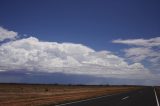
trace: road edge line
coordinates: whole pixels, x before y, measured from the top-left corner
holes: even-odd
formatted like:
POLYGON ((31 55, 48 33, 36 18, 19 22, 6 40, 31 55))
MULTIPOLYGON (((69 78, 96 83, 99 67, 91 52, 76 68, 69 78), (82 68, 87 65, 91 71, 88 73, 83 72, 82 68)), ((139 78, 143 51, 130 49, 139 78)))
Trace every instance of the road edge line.
POLYGON ((76 103, 87 101, 93 100, 97 99, 111 96, 115 95, 117 94, 113 94, 109 95, 106 95, 92 98, 88 99, 81 100, 72 102, 64 103, 65 104, 54 105, 57 106, 63 106, 76 103))
POLYGON ((156 98, 157 106, 159 106, 159 103, 156 91, 155 92, 155 87, 154 90, 155 96, 156 98))
POLYGON ((57 106, 63 106, 71 104, 83 102, 93 100, 102 98, 107 97, 109 97, 115 95, 123 94, 124 92, 120 93, 118 93, 107 95, 96 97, 88 99, 81 100, 72 102, 70 102, 62 104, 54 105, 57 106))

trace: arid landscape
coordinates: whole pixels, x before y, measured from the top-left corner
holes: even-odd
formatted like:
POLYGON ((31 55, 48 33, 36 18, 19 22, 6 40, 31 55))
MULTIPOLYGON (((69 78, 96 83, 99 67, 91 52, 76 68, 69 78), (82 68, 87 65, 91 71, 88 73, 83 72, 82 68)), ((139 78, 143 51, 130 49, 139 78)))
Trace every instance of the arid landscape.
POLYGON ((0 106, 28 106, 49 105, 53 105, 68 102, 72 101, 85 99, 100 96, 110 94, 121 93, 130 91, 138 89, 142 88, 140 87, 136 87, 130 86, 132 87, 122 86, 102 86, 88 85, 90 86, 82 85, 52 85, 42 84, 44 85, 38 84, 0 84, 0 106))
POLYGON ((160 0, 0 0, 0 106, 160 106, 160 0))

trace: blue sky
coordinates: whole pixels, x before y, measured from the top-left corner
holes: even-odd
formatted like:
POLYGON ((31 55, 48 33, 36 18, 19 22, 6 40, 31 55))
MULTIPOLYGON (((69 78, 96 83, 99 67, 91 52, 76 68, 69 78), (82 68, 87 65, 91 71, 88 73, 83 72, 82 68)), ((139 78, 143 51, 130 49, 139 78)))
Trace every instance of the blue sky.
MULTIPOLYGON (((81 43, 92 47, 98 50, 108 49, 110 50, 114 50, 112 46, 113 44, 109 42, 115 39, 120 38, 124 39, 135 38, 151 38, 160 35, 160 30, 159 32, 160 24, 160 13, 159 15, 160 8, 159 3, 160 5, 160 0, 46 0, 33 0, 35 1, 27 0, 28 1, 22 0, 15 0, 11 1, 7 0, 1 0, 0 11, 0 15, 1 19, 0 21, 0 25, 6 28, 14 30, 22 34, 34 35, 35 36, 42 40, 62 42, 70 42, 81 43)), ((118 48, 118 46, 114 44, 114 48, 118 48)))
MULTIPOLYGON (((93 49, 97 53, 104 51, 111 52, 113 56, 118 56, 119 58, 123 58, 128 65, 138 63, 140 63, 145 69, 153 74, 156 73, 160 74, 159 70, 152 70, 158 67, 159 69, 160 58, 159 54, 160 50, 159 45, 154 44, 159 44, 160 28, 160 0, 26 0, 0 0, 0 25, 2 31, 13 31, 17 34, 12 34, 19 37, 20 40, 27 39, 23 42, 35 42, 40 41, 37 43, 50 42, 56 42, 60 43, 69 42, 75 44, 81 44, 86 47, 93 49), (151 46, 150 43, 155 43, 151 46), (141 45, 137 45, 138 42, 141 45), (145 51, 139 51, 143 49, 145 51), (152 64, 149 67, 148 64, 152 64), (137 52, 142 52, 138 54, 137 52)), ((19 69, 28 70, 24 68, 12 68, 6 70, 15 70, 19 69)), ((151 83, 157 84, 157 78, 150 82, 151 83)), ((2 70, 6 69, 1 62, 2 70)), ((108 76, 113 78, 117 78, 117 76, 108 76)), ((17 43, 23 45, 22 41, 17 43)), ((108 62, 110 60, 104 60, 108 62)), ((74 73, 70 72, 73 74, 78 74, 74 73)), ((73 51, 76 49, 72 49, 73 51)), ((35 61, 32 62, 35 63, 35 61)))

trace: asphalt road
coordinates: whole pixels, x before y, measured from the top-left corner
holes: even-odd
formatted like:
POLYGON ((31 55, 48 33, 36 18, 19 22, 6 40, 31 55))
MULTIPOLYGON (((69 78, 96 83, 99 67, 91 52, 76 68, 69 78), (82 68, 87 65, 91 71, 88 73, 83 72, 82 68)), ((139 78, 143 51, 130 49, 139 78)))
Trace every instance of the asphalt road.
POLYGON ((159 106, 157 102, 159 102, 156 99, 156 95, 154 91, 154 88, 150 87, 148 88, 146 88, 139 90, 126 93, 124 93, 106 96, 99 97, 85 100, 73 102, 57 105, 55 106, 159 106))

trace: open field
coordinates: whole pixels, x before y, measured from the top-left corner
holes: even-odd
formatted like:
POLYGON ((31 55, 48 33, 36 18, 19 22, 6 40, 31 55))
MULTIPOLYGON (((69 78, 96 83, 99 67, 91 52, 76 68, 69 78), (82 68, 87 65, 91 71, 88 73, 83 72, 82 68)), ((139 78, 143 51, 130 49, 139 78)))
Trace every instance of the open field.
POLYGON ((25 84, 0 84, 0 106, 33 106, 42 105, 57 104, 71 101, 84 99, 93 97, 100 96, 108 94, 112 94, 116 93, 127 92, 133 90, 139 89, 142 87, 130 87, 124 86, 126 87, 118 86, 109 86, 111 87, 105 86, 84 86, 80 85, 75 86, 59 85, 51 85, 25 84))

